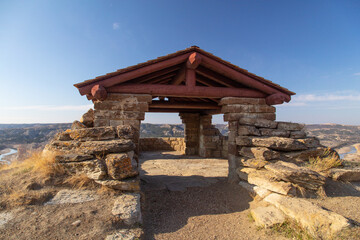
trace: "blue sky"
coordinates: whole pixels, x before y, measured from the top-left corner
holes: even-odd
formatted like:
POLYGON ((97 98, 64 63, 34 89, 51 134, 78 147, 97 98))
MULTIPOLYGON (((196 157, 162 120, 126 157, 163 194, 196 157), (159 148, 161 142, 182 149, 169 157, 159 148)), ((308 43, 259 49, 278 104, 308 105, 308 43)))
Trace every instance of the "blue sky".
MULTIPOLYGON (((296 122, 313 123, 335 123, 360 125, 360 1, 259 1, 255 0, 243 1, 135 1, 23 1, 9 0, 0 2, 0 81, 2 88, 0 96, 0 123, 69 122, 79 118, 92 104, 80 95, 73 84, 110 72, 195 45, 237 65, 283 86, 297 93, 291 102, 277 107, 277 119, 296 122)), ((181 123, 178 115, 147 114, 144 122, 161 123, 181 123)), ((222 122, 221 116, 216 116, 214 122, 222 122)))

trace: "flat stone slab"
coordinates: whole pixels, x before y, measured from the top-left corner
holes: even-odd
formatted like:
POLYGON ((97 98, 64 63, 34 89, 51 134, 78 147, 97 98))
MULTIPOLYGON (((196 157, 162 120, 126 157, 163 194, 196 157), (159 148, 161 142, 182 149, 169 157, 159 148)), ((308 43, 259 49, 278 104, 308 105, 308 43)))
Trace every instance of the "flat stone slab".
POLYGON ((354 182, 360 182, 360 168, 356 168, 352 169, 331 169, 329 173, 330 177, 337 181, 354 182))
POLYGON ((264 198, 270 194, 272 193, 272 192, 266 189, 249 183, 244 181, 240 181, 239 184, 242 187, 246 189, 246 190, 252 194, 257 195, 262 198, 264 198))
POLYGON ((280 210, 273 206, 270 206, 266 207, 259 207, 250 211, 251 215, 252 216, 254 220, 256 225, 259 226, 266 228, 272 227, 273 225, 278 224, 285 222, 285 216, 280 210))
POLYGON ((70 190, 66 189, 60 191, 49 201, 44 204, 45 205, 54 205, 70 203, 72 204, 77 203, 79 203, 91 201, 98 199, 98 195, 93 191, 87 190, 70 190))
POLYGON ((12 212, 6 211, 5 212, 1 212, 0 215, 0 229, 4 227, 4 225, 12 219, 14 218, 14 216, 12 212))
POLYGON ((325 184, 326 178, 322 176, 316 172, 304 167, 300 167, 295 164, 287 162, 279 161, 278 162, 265 165, 266 169, 274 173, 278 179, 285 181, 294 183, 305 188, 313 190, 317 190, 325 184))
POLYGON ((296 195, 296 187, 292 184, 291 183, 278 180, 276 176, 272 172, 265 170, 258 170, 251 168, 239 168, 236 170, 240 179, 244 180, 251 184, 255 185, 273 192, 279 193, 285 195, 297 196, 296 195))
POLYGON ((105 240, 139 240, 142 234, 142 230, 139 228, 135 228, 133 229, 122 229, 118 230, 112 234, 106 236, 105 240))
POLYGON ((125 224, 130 226, 136 223, 142 223, 142 218, 140 206, 140 194, 138 193, 126 193, 116 198, 114 205, 112 209, 112 214, 118 216, 123 220, 125 224))
POLYGON ((315 236, 319 237, 322 239, 330 239, 333 235, 342 230, 351 226, 348 220, 344 217, 338 214, 324 209, 304 199, 297 198, 293 198, 274 193, 272 193, 263 200, 272 204, 282 211, 286 216, 296 221, 310 233, 315 236))
POLYGON ((95 180, 95 182, 109 188, 117 190, 130 191, 139 191, 140 189, 139 179, 126 179, 124 180, 95 180))

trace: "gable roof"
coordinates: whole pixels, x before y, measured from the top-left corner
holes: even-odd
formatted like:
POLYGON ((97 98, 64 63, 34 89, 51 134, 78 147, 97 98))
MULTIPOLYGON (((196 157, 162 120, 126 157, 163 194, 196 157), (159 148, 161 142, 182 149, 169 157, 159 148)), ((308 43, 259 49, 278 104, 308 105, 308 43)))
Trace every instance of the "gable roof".
POLYGON ((243 87, 261 92, 268 96, 278 93, 287 96, 288 102, 291 95, 295 95, 295 93, 271 81, 249 72, 248 71, 203 50, 196 46, 195 46, 164 56, 115 71, 74 85, 79 91, 81 95, 91 96, 91 89, 98 84, 111 92, 111 88, 118 87, 123 85, 148 83, 151 84, 166 84, 171 85, 176 77, 181 74, 184 65, 189 59, 190 55, 196 53, 203 59, 198 69, 196 69, 196 80, 200 86, 218 86, 237 89, 243 87))

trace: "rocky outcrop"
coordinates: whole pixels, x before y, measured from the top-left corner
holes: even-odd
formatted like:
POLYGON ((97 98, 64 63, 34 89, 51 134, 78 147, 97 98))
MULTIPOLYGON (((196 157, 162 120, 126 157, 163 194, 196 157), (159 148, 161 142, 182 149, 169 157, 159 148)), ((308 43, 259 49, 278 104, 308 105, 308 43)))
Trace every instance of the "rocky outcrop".
POLYGON ((334 168, 336 169, 331 169, 329 172, 329 177, 330 177, 334 180, 338 181, 351 182, 360 182, 360 168, 348 169, 344 169, 334 168))
POLYGON ((261 227, 268 228, 273 226, 276 224, 281 224, 286 221, 284 214, 280 210, 273 206, 270 206, 266 207, 260 207, 253 209, 250 211, 251 215, 254 220, 256 225, 261 227))
MULTIPOLYGON (((115 189, 134 191, 139 191, 138 178, 134 179, 139 173, 137 159, 135 153, 135 145, 133 140, 137 136, 133 136, 139 131, 134 131, 133 126, 127 125, 123 125, 116 128, 112 126, 96 127, 86 127, 82 122, 75 121, 72 129, 56 135, 52 141, 45 147, 44 151, 51 151, 56 153, 55 162, 63 166, 67 174, 86 174, 90 179, 94 179, 99 183, 115 189), (127 182, 119 181, 127 179, 135 181, 133 182, 127 182)), ((92 115, 90 110, 82 116, 82 121, 89 126, 92 126, 92 115)))
POLYGON ((123 194, 116 198, 114 205, 112 209, 112 214, 116 216, 119 216, 122 221, 127 225, 129 226, 133 225, 136 223, 142 224, 142 218, 140 206, 140 194, 138 193, 129 193, 127 194, 123 194))
POLYGON ((288 217, 293 220, 297 222, 310 233, 314 236, 323 239, 332 239, 334 235, 342 230, 351 226, 348 220, 342 216, 336 213, 325 210, 314 204, 304 199, 294 198, 287 197, 276 193, 273 193, 268 196, 264 198, 264 201, 274 205, 284 213, 288 217))
POLYGON ((309 169, 305 167, 300 167, 295 164, 287 162, 279 161, 278 162, 269 164, 264 167, 275 175, 277 179, 284 181, 293 183, 306 189, 316 191, 323 187, 325 183, 326 178, 316 172, 309 169))

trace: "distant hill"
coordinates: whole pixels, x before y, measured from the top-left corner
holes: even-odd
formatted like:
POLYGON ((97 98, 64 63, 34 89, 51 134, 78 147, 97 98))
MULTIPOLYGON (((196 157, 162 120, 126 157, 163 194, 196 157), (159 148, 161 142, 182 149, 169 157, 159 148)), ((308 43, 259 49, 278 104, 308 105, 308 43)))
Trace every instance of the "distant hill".
POLYGON ((356 143, 360 143, 360 126, 356 126, 336 124, 311 124, 306 126, 306 131, 309 136, 314 136, 320 139, 321 143, 326 146, 335 148, 339 148, 347 145, 351 145, 356 143))
MULTIPOLYGON (((61 124, 0 124, 0 149, 17 144, 44 143, 51 139, 55 133, 71 128, 71 123, 63 123, 61 124)), ((306 126, 306 131, 309 136, 315 136, 319 138, 322 144, 331 147, 338 148, 346 145, 350 145, 356 143, 360 143, 360 126, 352 126, 336 124, 311 124, 306 126)), ((141 126, 141 137, 184 137, 184 124, 155 124, 143 123, 141 126)), ((223 124, 216 124, 217 127, 223 135, 227 135, 228 131, 227 125, 223 124)))
POLYGON ((59 124, 0 124, 0 150, 6 146, 11 146, 15 144, 20 144, 41 143, 46 142, 52 138, 55 133, 63 131, 71 127, 71 123, 63 123, 59 124))

